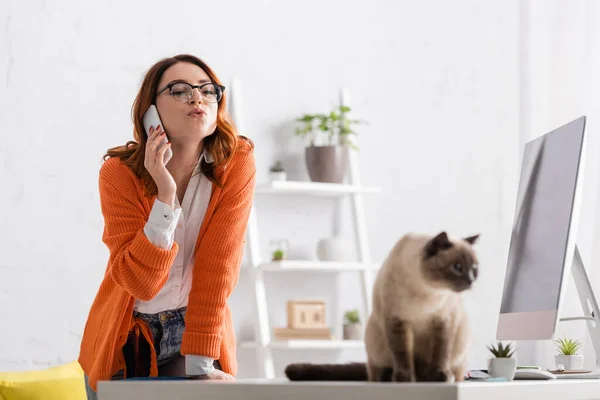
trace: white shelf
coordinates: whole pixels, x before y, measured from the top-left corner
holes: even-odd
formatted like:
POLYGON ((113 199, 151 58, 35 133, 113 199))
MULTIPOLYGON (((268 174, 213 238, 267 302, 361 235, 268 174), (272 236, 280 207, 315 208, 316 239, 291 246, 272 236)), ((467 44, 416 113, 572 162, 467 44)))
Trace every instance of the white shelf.
POLYGON ((363 271, 367 270, 374 271, 379 268, 379 264, 370 263, 348 262, 332 262, 310 261, 298 260, 300 261, 288 260, 284 260, 280 261, 270 262, 260 264, 257 269, 264 271, 308 271, 331 272, 358 271, 363 271))
MULTIPOLYGON (((309 179, 302 181, 295 180, 275 181, 266 180, 256 184, 253 205, 250 211, 247 233, 247 244, 244 248, 248 251, 249 261, 242 269, 251 276, 253 285, 255 313, 254 324, 254 343, 240 343, 240 347, 249 347, 255 349, 263 378, 275 379, 275 365, 272 353, 276 349, 329 349, 335 355, 335 349, 364 349, 364 343, 360 341, 328 340, 271 340, 270 332, 269 313, 265 280, 266 271, 299 271, 303 274, 314 272, 324 272, 339 273, 353 270, 360 281, 360 295, 364 312, 369 316, 372 306, 371 302, 373 281, 371 274, 382 266, 378 263, 374 265, 371 260, 367 232, 367 221, 364 202, 364 194, 381 193, 382 189, 378 187, 363 186, 359 180, 358 152, 349 152, 347 179, 344 183, 335 183, 313 182, 309 179), (353 262, 328 262, 297 260, 287 260, 272 262, 270 256, 264 259, 260 256, 261 250, 259 228, 256 206, 257 200, 267 197, 274 196, 286 195, 285 201, 302 197, 300 204, 296 202, 292 206, 306 205, 309 200, 319 201, 325 199, 330 200, 334 203, 333 226, 336 235, 341 229, 343 200, 348 200, 348 207, 352 220, 355 246, 357 251, 357 260, 353 262)), ((239 91, 236 83, 233 96, 236 110, 234 119, 238 120, 240 107, 239 91)), ((346 88, 340 88, 340 105, 348 105, 348 92, 346 88)), ((286 277, 293 279, 293 274, 286 277)), ((239 127, 242 123, 236 121, 239 127)), ((286 221, 281 218, 280 223, 286 221)))
MULTIPOLYGON (((359 340, 312 340, 308 339, 306 340, 297 340, 277 341, 273 341, 266 346, 267 348, 274 349, 364 349, 364 342, 359 340)), ((241 348, 259 348, 263 346, 255 342, 245 342, 241 343, 241 348)))
POLYGON ((270 194, 303 194, 310 195, 333 196, 361 193, 380 193, 381 189, 377 187, 367 187, 355 185, 345 184, 326 183, 305 181, 275 181, 256 185, 255 193, 270 194))

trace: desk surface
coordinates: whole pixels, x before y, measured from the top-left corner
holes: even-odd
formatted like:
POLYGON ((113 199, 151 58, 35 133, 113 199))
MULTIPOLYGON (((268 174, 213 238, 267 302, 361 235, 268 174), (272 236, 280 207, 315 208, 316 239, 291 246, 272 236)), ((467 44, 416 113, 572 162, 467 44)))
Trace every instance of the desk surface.
POLYGON ((169 398, 184 400, 215 398, 221 400, 245 399, 268 400, 330 400, 360 400, 369 399, 388 400, 408 399, 431 400, 506 400, 535 399, 554 400, 581 400, 600 399, 600 380, 556 380, 500 382, 485 382, 469 381, 456 384, 434 383, 380 383, 358 382, 290 382, 286 380, 238 380, 234 382, 218 381, 103 381, 98 383, 98 400, 161 400, 169 398))

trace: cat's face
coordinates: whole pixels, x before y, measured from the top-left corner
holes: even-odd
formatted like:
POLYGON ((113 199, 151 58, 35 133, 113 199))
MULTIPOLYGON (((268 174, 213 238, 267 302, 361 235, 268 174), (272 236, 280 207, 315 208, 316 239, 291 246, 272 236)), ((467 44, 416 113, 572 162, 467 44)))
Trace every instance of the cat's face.
POLYGON ((458 241, 451 241, 444 231, 428 241, 424 247, 423 252, 423 257, 421 266, 423 275, 428 283, 435 287, 442 288, 447 288, 456 292, 460 292, 471 288, 478 275, 478 261, 475 253, 471 246, 477 241, 479 235, 474 236, 458 241))

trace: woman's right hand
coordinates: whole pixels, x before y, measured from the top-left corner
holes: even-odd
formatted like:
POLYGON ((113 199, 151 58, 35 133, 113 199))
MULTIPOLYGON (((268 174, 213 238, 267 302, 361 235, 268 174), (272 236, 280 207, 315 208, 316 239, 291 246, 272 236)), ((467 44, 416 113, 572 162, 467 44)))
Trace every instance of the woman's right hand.
POLYGON ((214 369, 214 371, 206 375, 195 376, 194 378, 196 379, 203 380, 224 380, 235 381, 235 378, 231 375, 225 372, 218 369, 214 369))
POLYGON ((166 134, 160 124, 156 129, 151 126, 146 146, 144 165, 157 185, 158 193, 158 199, 169 206, 173 209, 176 195, 176 183, 171 173, 167 170, 166 165, 172 156, 172 152, 165 160, 164 155, 167 149, 172 145, 169 141, 161 145, 161 141, 166 138, 166 134))

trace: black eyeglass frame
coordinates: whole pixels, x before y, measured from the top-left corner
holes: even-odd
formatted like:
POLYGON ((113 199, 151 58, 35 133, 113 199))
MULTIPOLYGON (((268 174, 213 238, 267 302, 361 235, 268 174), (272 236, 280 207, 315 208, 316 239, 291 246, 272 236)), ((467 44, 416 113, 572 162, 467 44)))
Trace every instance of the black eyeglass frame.
POLYGON ((201 91, 202 87, 203 87, 207 85, 212 85, 216 87, 220 88, 221 91, 220 96, 216 103, 217 103, 222 99, 224 91, 225 91, 225 86, 221 85, 211 82, 206 82, 202 84, 198 85, 193 85, 187 82, 174 82, 167 85, 159 91, 156 95, 157 96, 158 96, 168 89, 171 90, 174 85, 183 84, 187 85, 191 87, 192 93, 195 88, 197 88, 201 91))

